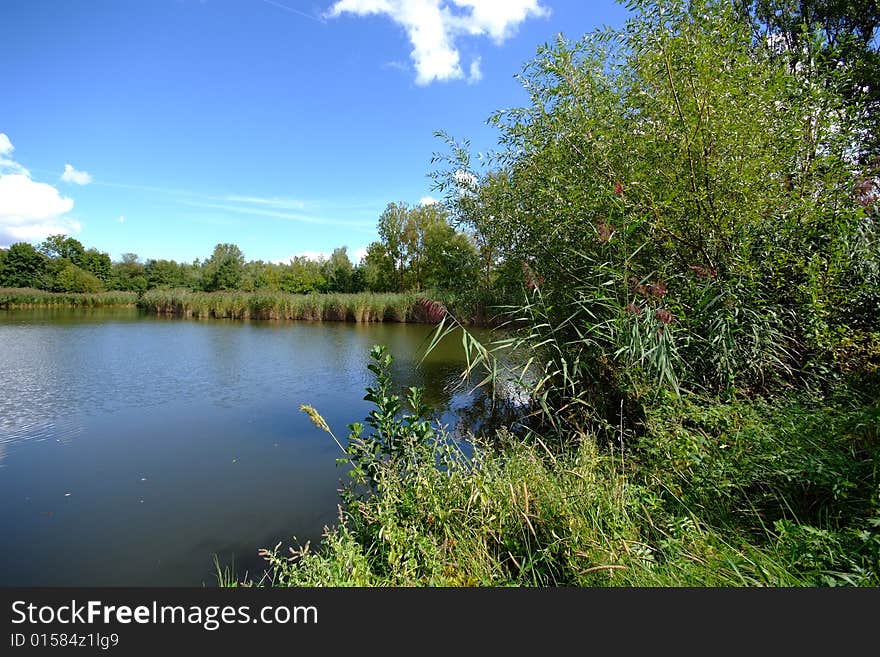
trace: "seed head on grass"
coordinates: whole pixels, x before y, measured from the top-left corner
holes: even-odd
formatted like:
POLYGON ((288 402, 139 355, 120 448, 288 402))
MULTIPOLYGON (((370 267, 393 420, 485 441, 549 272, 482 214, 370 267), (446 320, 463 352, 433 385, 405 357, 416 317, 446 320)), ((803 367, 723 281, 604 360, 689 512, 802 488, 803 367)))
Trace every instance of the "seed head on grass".
POLYGON ((318 428, 328 433, 344 453, 346 450, 330 429, 326 421, 315 408, 310 405, 304 404, 300 406, 300 410, 306 413, 314 425, 318 428))

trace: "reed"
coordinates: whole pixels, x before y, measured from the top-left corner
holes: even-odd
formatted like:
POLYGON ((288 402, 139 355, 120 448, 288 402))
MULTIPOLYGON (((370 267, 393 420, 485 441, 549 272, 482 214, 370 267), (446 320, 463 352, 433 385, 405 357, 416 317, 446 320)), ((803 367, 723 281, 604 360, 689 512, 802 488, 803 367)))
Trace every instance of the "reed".
POLYGON ((269 291, 245 292, 195 292, 185 289, 156 289, 145 292, 138 305, 150 314, 199 318, 324 321, 437 323, 437 315, 424 311, 428 307, 426 298, 416 293, 384 294, 365 293, 349 294, 336 293, 303 295, 269 291))
POLYGON ((134 306, 137 302, 137 294, 133 292, 119 291, 113 291, 94 293, 55 293, 29 288, 0 288, 0 308, 64 307, 85 307, 134 306))

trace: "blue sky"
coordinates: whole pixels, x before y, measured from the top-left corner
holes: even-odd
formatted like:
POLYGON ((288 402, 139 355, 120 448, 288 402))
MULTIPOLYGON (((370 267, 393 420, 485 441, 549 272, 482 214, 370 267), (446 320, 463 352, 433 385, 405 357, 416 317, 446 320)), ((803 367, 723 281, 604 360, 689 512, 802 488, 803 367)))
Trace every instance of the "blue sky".
POLYGON ((217 242, 234 242, 242 248, 247 259, 282 260, 299 253, 326 253, 345 244, 353 254, 376 238, 376 220, 389 201, 416 203, 431 195, 431 154, 444 146, 433 134, 437 129, 471 141, 474 152, 493 148, 497 135, 484 121, 496 109, 526 104, 527 97, 514 76, 539 47, 560 32, 573 39, 601 25, 621 25, 627 10, 611 1, 544 0, 3 0, 0 4, 0 57, 3 73, 0 95, 0 247, 19 241, 39 242, 47 234, 65 232, 119 260, 122 253, 184 261, 208 257, 217 242))

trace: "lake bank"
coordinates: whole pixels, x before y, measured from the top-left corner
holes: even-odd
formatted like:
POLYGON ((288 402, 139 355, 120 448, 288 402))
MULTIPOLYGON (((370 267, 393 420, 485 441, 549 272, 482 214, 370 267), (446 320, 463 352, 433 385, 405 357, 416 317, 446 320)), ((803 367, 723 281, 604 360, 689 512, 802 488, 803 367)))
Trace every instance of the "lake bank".
POLYGON ((437 324, 447 311, 442 302, 420 293, 335 293, 295 294, 267 291, 245 292, 236 291, 196 292, 185 289, 153 289, 139 295, 133 292, 115 291, 96 293, 57 293, 27 288, 2 288, 0 292, 0 309, 55 307, 89 308, 110 307, 137 307, 149 314, 201 319, 332 321, 363 323, 382 322, 437 324))

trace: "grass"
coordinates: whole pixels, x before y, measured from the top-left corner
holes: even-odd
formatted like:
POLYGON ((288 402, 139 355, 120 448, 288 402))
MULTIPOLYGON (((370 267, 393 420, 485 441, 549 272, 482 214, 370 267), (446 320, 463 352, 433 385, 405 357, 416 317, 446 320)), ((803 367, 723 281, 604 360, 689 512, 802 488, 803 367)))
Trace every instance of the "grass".
POLYGON ((0 308, 60 307, 91 307, 114 306, 134 306, 137 302, 137 294, 133 292, 113 291, 94 293, 55 293, 29 288, 0 288, 0 308))
POLYGON ((147 312, 197 318, 260 319, 368 322, 423 322, 431 320, 420 295, 413 293, 389 294, 360 293, 354 294, 314 294, 306 295, 277 292, 195 292, 183 289, 167 290, 156 289, 145 292, 140 304, 147 312))
POLYGON ((327 531, 320 547, 295 549, 293 558, 279 546, 262 552, 270 567, 262 585, 287 586, 790 586, 880 586, 880 405, 848 390, 838 397, 815 398, 806 395, 737 401, 693 397, 659 399, 644 422, 643 432, 623 454, 586 436, 565 451, 551 452, 535 434, 518 437, 503 429, 489 442, 479 442, 469 459, 440 434, 434 436, 429 456, 416 461, 384 459, 376 471, 374 493, 355 495, 345 488, 338 525, 327 531))

